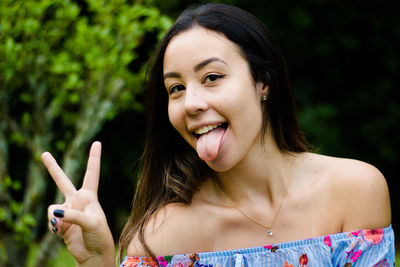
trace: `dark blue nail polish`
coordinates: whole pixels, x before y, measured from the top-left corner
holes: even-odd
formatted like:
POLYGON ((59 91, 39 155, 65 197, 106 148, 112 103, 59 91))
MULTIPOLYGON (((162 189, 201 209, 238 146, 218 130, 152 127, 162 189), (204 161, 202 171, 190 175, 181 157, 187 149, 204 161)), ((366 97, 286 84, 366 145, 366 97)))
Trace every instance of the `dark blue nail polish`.
POLYGON ((62 218, 64 217, 64 211, 62 210, 57 209, 56 211, 55 209, 53 213, 55 217, 62 218))
POLYGON ((58 229, 54 227, 53 229, 52 227, 52 231, 55 233, 57 233, 58 229))
POLYGON ((57 223, 57 219, 56 218, 52 218, 51 221, 51 223, 54 227, 57 223))

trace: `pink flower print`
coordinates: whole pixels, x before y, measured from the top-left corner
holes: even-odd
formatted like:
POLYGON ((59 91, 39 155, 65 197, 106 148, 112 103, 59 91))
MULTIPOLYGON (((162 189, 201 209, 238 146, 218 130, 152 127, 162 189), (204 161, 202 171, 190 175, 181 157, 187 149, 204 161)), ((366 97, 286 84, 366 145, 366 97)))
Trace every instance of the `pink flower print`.
POLYGON ((272 244, 264 246, 265 249, 269 249, 269 251, 272 247, 272 244))
POLYGON ((347 258, 351 257, 350 258, 351 262, 354 262, 358 259, 362 252, 361 250, 356 250, 356 243, 353 242, 350 246, 352 248, 349 250, 345 251, 347 254, 347 258))
POLYGON ((389 264, 387 260, 385 259, 384 259, 380 261, 371 267, 389 267, 389 264))
POLYGON ((370 230, 363 230, 362 233, 363 238, 367 243, 371 243, 375 245, 380 243, 382 241, 384 233, 384 230, 382 229, 374 229, 370 230))
POLYGON ((362 253, 362 252, 363 251, 359 250, 355 252, 354 253, 351 257, 350 260, 353 262, 357 261, 357 260, 360 256, 362 253))
POLYGON ((331 240, 330 236, 325 236, 324 239, 324 244, 325 244, 330 247, 332 246, 331 240))
POLYGON ((350 233, 352 234, 352 235, 356 237, 359 236, 359 235, 361 231, 355 231, 350 233))
POLYGON ((267 245, 263 247, 266 249, 272 250, 270 251, 272 252, 277 252, 275 251, 279 249, 279 247, 275 245, 267 245))
POLYGON ((330 247, 331 253, 333 250, 331 239, 329 235, 327 236, 325 236, 324 239, 324 244, 330 247))
POLYGON ((164 266, 164 267, 168 265, 168 262, 162 257, 157 257, 160 265, 161 267, 164 266))
POLYGON ((183 267, 185 266, 181 263, 174 263, 173 267, 183 267))

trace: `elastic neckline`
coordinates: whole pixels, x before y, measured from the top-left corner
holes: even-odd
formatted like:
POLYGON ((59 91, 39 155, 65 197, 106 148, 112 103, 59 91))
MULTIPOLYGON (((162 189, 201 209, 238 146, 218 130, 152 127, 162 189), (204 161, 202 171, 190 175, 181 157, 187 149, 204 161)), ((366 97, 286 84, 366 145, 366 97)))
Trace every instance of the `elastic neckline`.
MULTIPOLYGON (((304 246, 318 246, 322 245, 328 247, 324 242, 325 238, 329 236, 331 242, 336 242, 359 236, 359 234, 366 231, 377 230, 383 230, 384 237, 388 236, 390 233, 393 234, 392 224, 384 228, 376 229, 368 229, 345 232, 339 233, 329 234, 312 238, 271 244, 246 248, 224 250, 204 252, 197 252, 182 254, 178 254, 158 256, 156 257, 174 256, 174 258, 178 258, 185 257, 194 253, 203 259, 218 257, 228 257, 237 254, 250 254, 271 251, 271 248, 277 247, 280 249, 286 249, 299 247, 304 246)), ((129 257, 135 257, 133 256, 126 256, 125 259, 129 257)))
MULTIPOLYGON (((277 247, 280 249, 287 249, 300 247, 305 246, 318 246, 322 245, 328 248, 328 246, 324 243, 324 239, 329 235, 331 242, 336 242, 353 238, 357 236, 364 231, 378 230, 380 229, 363 229, 365 230, 360 230, 345 232, 324 235, 313 238, 304 239, 285 242, 280 243, 276 243, 260 246, 246 248, 226 250, 215 251, 205 252, 201 252, 197 253, 200 258, 212 258, 218 256, 231 256, 235 254, 250 254, 271 251, 271 248, 277 247)), ((383 229, 382 227, 384 236, 386 236, 391 233, 393 233, 392 226, 391 224, 383 229)), ((179 255, 190 255, 188 254, 176 254, 179 255)))

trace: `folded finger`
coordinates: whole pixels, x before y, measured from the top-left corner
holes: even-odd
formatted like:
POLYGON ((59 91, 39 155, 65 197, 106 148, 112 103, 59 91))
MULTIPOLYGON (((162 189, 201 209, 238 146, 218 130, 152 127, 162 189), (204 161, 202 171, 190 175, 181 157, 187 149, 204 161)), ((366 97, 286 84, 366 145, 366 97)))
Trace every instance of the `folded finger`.
POLYGON ((47 215, 49 222, 54 216, 54 210, 61 209, 62 209, 65 207, 61 204, 52 204, 54 205, 50 205, 47 210, 47 215))
MULTIPOLYGON (((57 222, 56 226, 58 226, 61 234, 66 230, 61 227, 61 225, 76 225, 80 227, 83 231, 96 229, 99 225, 98 221, 96 216, 92 216, 84 213, 84 212, 74 209, 62 208, 64 209, 57 209, 53 211, 54 218, 56 218, 57 222)), ((51 225, 51 220, 50 223, 51 225)))
POLYGON ((55 205, 50 205, 48 208, 47 214, 48 220, 48 227, 51 232, 58 234, 60 233, 60 229, 62 228, 63 224, 62 220, 54 215, 54 211, 58 210, 62 210, 64 209, 64 205, 58 204, 53 204, 55 205))
POLYGON ((44 164, 48 170, 51 176, 55 182, 57 186, 64 195, 66 197, 77 191, 75 187, 57 163, 53 156, 48 152, 44 152, 41 157, 44 164))
POLYGON ((101 143, 97 141, 92 144, 89 155, 86 172, 84 177, 83 184, 83 188, 93 191, 97 193, 100 173, 101 157, 101 143))
POLYGON ((61 224, 56 218, 53 218, 52 220, 48 222, 48 227, 50 231, 56 234, 60 232, 59 231, 61 224))

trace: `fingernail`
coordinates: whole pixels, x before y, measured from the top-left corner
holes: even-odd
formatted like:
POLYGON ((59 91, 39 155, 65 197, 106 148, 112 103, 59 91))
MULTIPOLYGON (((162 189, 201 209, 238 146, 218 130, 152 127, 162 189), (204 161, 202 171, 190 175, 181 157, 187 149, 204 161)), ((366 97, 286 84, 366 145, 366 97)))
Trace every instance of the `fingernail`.
POLYGON ((57 219, 56 218, 52 218, 51 221, 51 223, 54 227, 57 223, 57 219))
POLYGON ((57 209, 56 211, 55 209, 53 213, 55 217, 62 218, 64 217, 64 210, 61 210, 57 209))
POLYGON ((55 233, 57 233, 58 229, 54 227, 53 229, 52 227, 52 231, 55 233))

